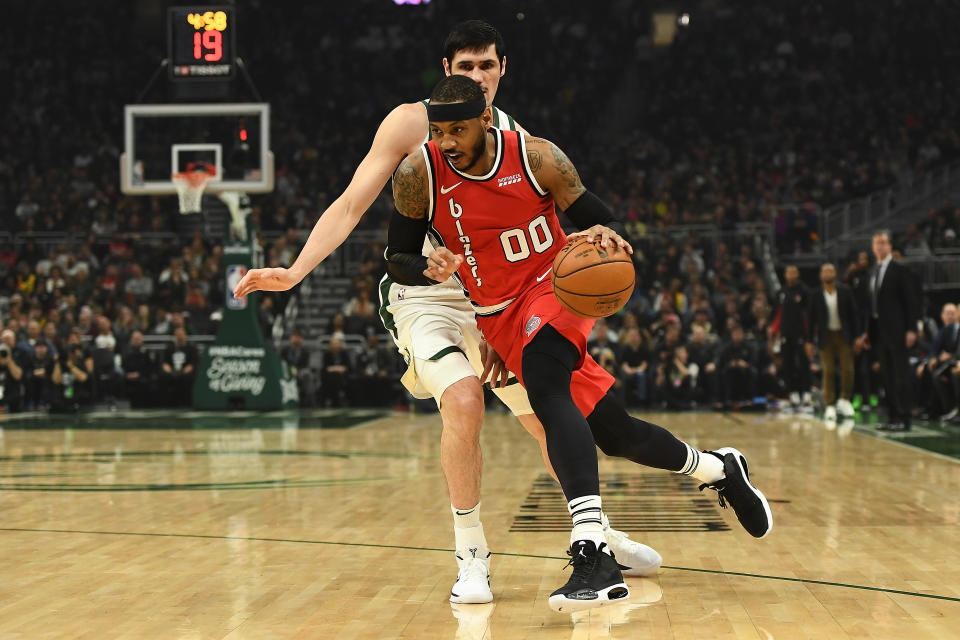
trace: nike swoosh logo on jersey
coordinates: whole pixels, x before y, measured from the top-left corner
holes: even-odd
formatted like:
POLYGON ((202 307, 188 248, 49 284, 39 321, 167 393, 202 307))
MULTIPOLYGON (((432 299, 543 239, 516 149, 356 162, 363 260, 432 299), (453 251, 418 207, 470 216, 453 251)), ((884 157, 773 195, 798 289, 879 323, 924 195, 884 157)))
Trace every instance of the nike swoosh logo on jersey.
POLYGON ((441 194, 444 195, 451 191, 457 187, 461 184, 462 184, 462 181, 459 182, 449 187, 441 186, 440 189, 441 194))
POLYGON ((546 271, 542 276, 536 278, 536 281, 539 282, 543 280, 552 270, 552 267, 546 271))

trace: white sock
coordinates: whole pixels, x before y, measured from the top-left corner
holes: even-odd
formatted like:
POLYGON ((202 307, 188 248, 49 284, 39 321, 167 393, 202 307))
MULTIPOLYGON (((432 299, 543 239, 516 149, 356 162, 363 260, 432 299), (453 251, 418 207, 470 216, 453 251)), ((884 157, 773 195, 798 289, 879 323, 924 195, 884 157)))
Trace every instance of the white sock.
POLYGON ((479 516, 480 502, 471 509, 458 509, 451 505, 454 520, 455 548, 461 550, 474 548, 488 550, 487 544, 479 516))
POLYGON ((454 526, 458 528, 467 528, 476 526, 480 524, 479 512, 481 503, 479 501, 474 507, 466 509, 458 509, 451 504, 451 510, 453 514, 454 522, 454 526))
POLYGON ((687 449, 687 457, 686 464, 678 473, 694 477, 704 483, 711 484, 725 477, 725 474, 723 462, 715 456, 708 453, 699 452, 688 444, 684 443, 687 449))
POLYGON ((571 544, 578 540, 592 540, 599 549, 600 544, 606 542, 603 531, 601 502, 600 496, 596 495, 579 496, 568 502, 568 509, 573 521, 573 528, 571 534, 571 544))

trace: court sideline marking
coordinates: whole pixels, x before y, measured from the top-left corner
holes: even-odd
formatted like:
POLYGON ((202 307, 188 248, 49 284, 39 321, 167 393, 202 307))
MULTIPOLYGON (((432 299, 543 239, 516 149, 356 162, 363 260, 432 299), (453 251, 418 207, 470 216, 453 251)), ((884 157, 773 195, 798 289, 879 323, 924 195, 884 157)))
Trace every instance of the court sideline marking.
MULTIPOLYGON (((325 545, 453 553, 454 549, 447 549, 398 545, 294 539, 241 536, 225 536, 202 534, 187 534, 140 532, 129 532, 20 528, 0 528, 0 532, 55 533, 146 537, 166 537, 208 540, 230 540, 325 545)), ((664 569, 773 580, 846 588, 956 602, 960 602, 960 597, 955 597, 885 588, 810 579, 740 572, 662 565, 664 569)), ((567 560, 558 556, 500 552, 493 552, 495 556, 542 559, 567 560)))
MULTIPOLYGON (((924 453, 955 464, 960 463, 960 459, 952 456, 918 446, 914 444, 903 442, 900 438, 887 436, 880 434, 875 429, 867 428, 874 425, 869 425, 857 424, 854 429, 854 433, 887 443, 889 443, 918 452, 924 453)), ((946 436, 950 434, 947 432, 939 432, 946 436)))

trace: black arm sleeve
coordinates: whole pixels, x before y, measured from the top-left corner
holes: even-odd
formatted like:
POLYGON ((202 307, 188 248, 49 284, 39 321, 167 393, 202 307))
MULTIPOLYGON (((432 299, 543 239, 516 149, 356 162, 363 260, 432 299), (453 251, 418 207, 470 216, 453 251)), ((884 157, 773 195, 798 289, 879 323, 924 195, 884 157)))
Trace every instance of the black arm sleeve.
POLYGON ((579 230, 585 230, 597 224, 606 226, 626 239, 626 228, 615 216, 612 210, 603 203, 593 192, 587 190, 565 210, 566 216, 576 225, 579 230))
POLYGON ((412 286, 434 285, 439 283, 422 274, 427 267, 427 259, 422 254, 423 244, 427 229, 427 220, 410 218, 395 211, 392 216, 388 231, 388 244, 385 255, 388 262, 387 271, 390 277, 397 283, 412 286))

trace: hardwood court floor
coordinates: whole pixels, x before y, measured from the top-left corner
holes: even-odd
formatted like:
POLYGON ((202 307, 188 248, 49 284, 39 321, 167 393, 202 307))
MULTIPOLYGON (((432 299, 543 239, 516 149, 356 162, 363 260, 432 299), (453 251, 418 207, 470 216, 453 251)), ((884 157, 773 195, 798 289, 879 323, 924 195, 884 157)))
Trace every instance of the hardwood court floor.
POLYGON ((730 638, 955 638, 960 612, 960 463, 855 432, 828 430, 816 419, 714 414, 648 415, 700 447, 734 445, 748 455, 753 478, 770 499, 777 524, 768 539, 754 540, 692 480, 600 457, 605 504, 613 522, 662 552, 665 566, 654 579, 630 579, 631 602, 573 616, 556 614, 545 603, 550 592, 566 580, 563 555, 568 527, 559 492, 544 478, 537 448, 512 418, 489 414, 483 436, 486 459, 482 515, 492 549, 494 604, 451 606, 446 599, 455 574, 451 524, 438 458, 439 417, 390 415, 364 423, 370 416, 165 414, 128 418, 6 420, 0 424, 0 639, 94 639, 441 638, 445 639, 730 638))

